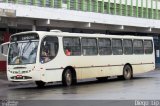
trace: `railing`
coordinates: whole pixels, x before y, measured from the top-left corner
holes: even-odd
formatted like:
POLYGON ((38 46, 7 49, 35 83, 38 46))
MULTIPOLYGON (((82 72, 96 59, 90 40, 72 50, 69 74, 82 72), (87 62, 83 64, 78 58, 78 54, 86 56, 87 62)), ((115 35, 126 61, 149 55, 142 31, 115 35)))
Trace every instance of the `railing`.
MULTIPOLYGON (((148 6, 144 7, 138 7, 138 3, 137 4, 137 6, 133 6, 132 1, 130 5, 124 4, 121 3, 121 2, 117 4, 116 2, 112 3, 108 0, 108 2, 104 2, 104 0, 100 1, 96 0, 0 0, 0 2, 10 3, 17 4, 30 5, 44 7, 55 8, 59 8, 73 10, 81 11, 92 12, 107 14, 117 15, 124 16, 136 17, 140 18, 157 19, 159 20, 160 18, 160 10, 158 10, 158 2, 157 0, 155 4, 156 9, 153 9, 153 4, 151 1, 151 8, 148 8, 148 6)), ((147 5, 150 3, 146 3, 147 5)), ((117 0, 113 0, 115 1, 117 0)), ((126 1, 128 0, 124 0, 126 1)), ((139 1, 137 0, 137 2, 139 1)))

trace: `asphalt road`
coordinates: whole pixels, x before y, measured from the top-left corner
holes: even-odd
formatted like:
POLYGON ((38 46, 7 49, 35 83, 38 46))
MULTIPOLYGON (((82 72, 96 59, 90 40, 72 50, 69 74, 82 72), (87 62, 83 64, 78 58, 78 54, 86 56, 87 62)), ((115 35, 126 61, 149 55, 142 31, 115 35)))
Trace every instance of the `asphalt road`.
POLYGON ((42 89, 36 88, 36 84, 28 82, 26 83, 14 83, 6 81, 5 78, 1 79, 0 80, 0 100, 160 100, 160 70, 155 70, 157 71, 153 71, 137 75, 135 75, 133 79, 128 81, 116 79, 116 78, 109 79, 108 81, 104 82, 99 82, 95 79, 81 80, 76 86, 66 87, 62 86, 61 83, 57 83, 49 84, 46 87, 42 89))

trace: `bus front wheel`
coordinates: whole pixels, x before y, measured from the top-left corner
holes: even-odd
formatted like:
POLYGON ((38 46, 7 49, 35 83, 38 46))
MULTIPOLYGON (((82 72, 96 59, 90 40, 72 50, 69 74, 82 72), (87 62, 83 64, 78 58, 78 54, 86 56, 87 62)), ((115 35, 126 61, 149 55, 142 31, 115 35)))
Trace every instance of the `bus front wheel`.
POLYGON ((62 84, 65 86, 71 86, 73 83, 73 76, 71 75, 73 75, 70 69, 66 69, 63 74, 62 77, 62 84))
POLYGON ((38 88, 43 88, 45 86, 45 82, 41 81, 37 81, 35 82, 38 88))

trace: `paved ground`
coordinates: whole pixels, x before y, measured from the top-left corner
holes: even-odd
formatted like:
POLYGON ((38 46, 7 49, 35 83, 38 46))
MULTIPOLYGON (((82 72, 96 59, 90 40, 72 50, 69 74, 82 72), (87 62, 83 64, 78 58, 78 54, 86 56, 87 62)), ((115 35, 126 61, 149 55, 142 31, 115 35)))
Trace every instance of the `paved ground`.
POLYGON ((40 89, 36 88, 35 84, 33 83, 28 82, 24 83, 23 82, 19 83, 17 82, 15 83, 9 82, 5 79, 6 77, 1 74, 0 77, 0 98, 23 99, 21 100, 25 99, 30 100, 30 99, 37 100, 64 100, 62 99, 69 100, 87 100, 106 100, 110 99, 112 100, 119 99, 117 100, 140 99, 160 99, 160 71, 151 71, 153 72, 143 73, 145 74, 136 75, 133 80, 128 81, 124 81, 116 79, 111 79, 105 82, 98 82, 98 81, 94 79, 90 79, 89 81, 84 81, 84 80, 79 82, 78 85, 70 87, 64 87, 59 83, 50 84, 44 88, 40 89))
POLYGON ((6 74, 6 72, 4 71, 0 71, 0 79, 2 80, 6 80, 7 79, 6 74))
MULTIPOLYGON (((99 82, 95 79, 83 80, 79 82, 76 86, 67 87, 63 87, 60 83, 56 83, 47 85, 45 88, 41 89, 36 88, 35 84, 30 82, 22 83, 15 83, 9 82, 6 80, 6 76, 4 76, 4 73, 0 73, 0 100, 155 100, 160 100, 160 70, 155 70, 157 71, 152 71, 150 72, 137 75, 132 80, 126 81, 115 79, 111 79, 105 82, 99 82)), ((115 101, 114 102, 114 103, 118 103, 120 102, 115 101)), ((90 106, 94 106, 94 101, 93 104, 90 106)), ((160 105, 160 101, 159 101, 159 105, 160 105)))

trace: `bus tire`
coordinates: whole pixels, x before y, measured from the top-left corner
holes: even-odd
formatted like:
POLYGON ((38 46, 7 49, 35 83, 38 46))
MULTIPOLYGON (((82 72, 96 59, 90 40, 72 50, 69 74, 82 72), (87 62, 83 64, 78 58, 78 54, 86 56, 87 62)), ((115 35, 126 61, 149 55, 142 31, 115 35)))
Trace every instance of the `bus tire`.
POLYGON ((62 76, 62 84, 65 86, 70 86, 74 83, 73 79, 73 75, 70 69, 69 68, 65 70, 62 76))
POLYGON ((130 65, 125 65, 123 69, 123 79, 128 80, 130 80, 131 79, 133 75, 132 74, 132 69, 130 65))
POLYGON ((43 88, 44 87, 46 83, 42 81, 37 81, 35 82, 38 88, 43 88))

